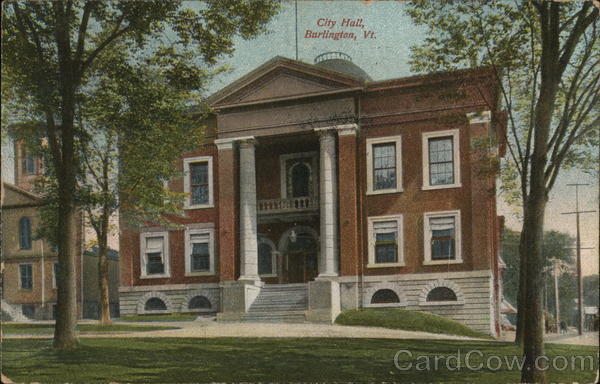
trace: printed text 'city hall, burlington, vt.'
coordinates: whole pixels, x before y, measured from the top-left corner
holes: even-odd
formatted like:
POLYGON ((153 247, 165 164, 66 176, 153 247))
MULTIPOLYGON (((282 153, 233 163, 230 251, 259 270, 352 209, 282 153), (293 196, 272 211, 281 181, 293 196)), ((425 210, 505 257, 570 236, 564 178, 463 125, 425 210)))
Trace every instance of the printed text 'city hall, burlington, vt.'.
POLYGON ((316 21, 316 26, 319 30, 314 30, 308 29, 305 31, 304 38, 341 40, 342 39, 357 40, 357 36, 366 39, 376 39, 375 32, 371 30, 366 30, 362 18, 353 19, 349 18, 342 18, 341 21, 328 18, 318 18, 316 21), (344 28, 344 30, 336 30, 336 28, 344 28), (354 29, 361 29, 360 33, 354 29))

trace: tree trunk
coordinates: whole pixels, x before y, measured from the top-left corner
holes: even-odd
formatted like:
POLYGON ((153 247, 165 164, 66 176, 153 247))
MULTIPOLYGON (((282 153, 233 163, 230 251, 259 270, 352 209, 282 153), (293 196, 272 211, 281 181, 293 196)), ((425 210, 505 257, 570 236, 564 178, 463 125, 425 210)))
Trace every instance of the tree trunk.
POLYGON ((109 297, 109 287, 108 264, 106 240, 105 238, 104 241, 99 241, 99 255, 98 264, 99 280, 100 302, 100 307, 101 311, 100 316, 100 324, 105 325, 111 324, 109 297))
POLYGON ((77 323, 77 284, 76 279, 77 273, 76 260, 78 253, 77 234, 80 229, 77 211, 72 190, 68 185, 75 185, 64 180, 59 187, 58 227, 59 231, 59 277, 57 283, 57 301, 56 320, 53 347, 62 350, 71 350, 77 348, 78 344, 76 327, 77 323))
POLYGON ((520 267, 519 272, 519 287, 517 299, 517 321, 515 341, 518 345, 523 345, 524 339, 524 335, 526 308, 526 299, 527 259, 526 245, 527 241, 526 226, 523 225, 520 237, 519 250, 519 263, 520 267))
POLYGON ((528 205, 528 214, 525 223, 528 229, 526 238, 527 266, 526 291, 525 298, 525 319, 523 333, 525 363, 523 368, 521 381, 527 383, 546 383, 545 371, 542 366, 543 360, 538 361, 538 357, 544 356, 544 327, 543 304, 543 276, 542 271, 544 263, 542 250, 543 236, 543 225, 546 200, 544 195, 534 197, 532 192, 532 197, 528 205))

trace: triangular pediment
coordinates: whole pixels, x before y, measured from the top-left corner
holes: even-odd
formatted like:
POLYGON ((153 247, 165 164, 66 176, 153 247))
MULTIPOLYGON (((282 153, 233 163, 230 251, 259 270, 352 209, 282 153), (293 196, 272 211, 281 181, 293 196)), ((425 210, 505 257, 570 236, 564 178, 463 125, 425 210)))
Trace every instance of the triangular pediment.
POLYGON ((283 99, 293 97, 308 96, 360 86, 364 83, 359 79, 313 65, 280 57, 276 57, 211 96, 208 100, 209 104, 216 106, 231 105, 283 99))

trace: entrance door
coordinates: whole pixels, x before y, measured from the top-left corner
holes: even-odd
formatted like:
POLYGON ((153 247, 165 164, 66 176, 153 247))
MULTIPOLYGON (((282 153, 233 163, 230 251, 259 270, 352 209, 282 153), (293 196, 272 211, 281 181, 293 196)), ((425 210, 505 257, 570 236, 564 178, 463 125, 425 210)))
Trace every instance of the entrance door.
POLYGON ((305 283, 314 280, 318 273, 318 248, 317 243, 313 236, 309 233, 300 233, 288 242, 287 256, 288 266, 287 270, 288 278, 288 283, 305 283))

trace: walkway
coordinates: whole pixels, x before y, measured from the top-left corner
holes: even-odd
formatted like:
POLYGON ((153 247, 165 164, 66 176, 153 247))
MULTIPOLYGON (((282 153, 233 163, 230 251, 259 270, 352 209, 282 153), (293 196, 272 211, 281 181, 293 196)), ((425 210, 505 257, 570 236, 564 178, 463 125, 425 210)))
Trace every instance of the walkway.
MULTIPOLYGON (((181 329, 139 332, 81 334, 80 337, 112 337, 116 338, 133 337, 171 337, 194 338, 237 337, 318 337, 341 338, 377 338, 400 339, 436 339, 459 340, 478 340, 472 338, 459 336, 389 329, 373 327, 353 326, 345 326, 330 324, 306 323, 261 323, 239 322, 217 322, 213 320, 198 320, 183 322, 127 322, 126 324, 134 325, 161 325, 179 327, 181 329)), ((51 338, 52 334, 30 335, 5 334, 4 338, 8 339, 17 338, 51 338)), ((115 322, 115 324, 124 324, 123 322, 115 322)))
MULTIPOLYGON (((581 336, 578 335, 576 330, 572 330, 567 333, 560 334, 552 333, 545 335, 545 341, 548 343, 563 344, 576 345, 599 346, 599 336, 600 336, 598 332, 586 332, 581 336)), ((511 332, 505 332, 499 340, 502 341, 510 342, 514 341, 515 335, 515 331, 511 332)))

